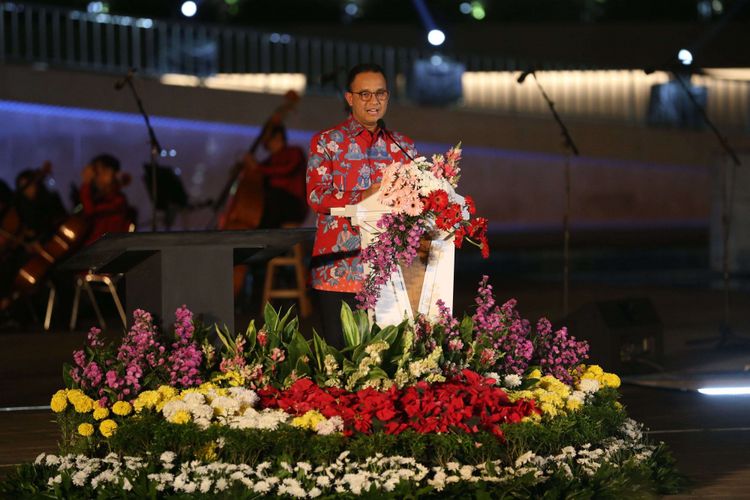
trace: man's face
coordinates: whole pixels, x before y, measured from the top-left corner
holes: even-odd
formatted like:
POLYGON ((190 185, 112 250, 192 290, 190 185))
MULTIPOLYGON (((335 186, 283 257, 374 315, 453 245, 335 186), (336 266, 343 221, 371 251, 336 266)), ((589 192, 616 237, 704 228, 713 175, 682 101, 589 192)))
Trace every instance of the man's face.
POLYGON ((354 118, 367 129, 371 131, 377 127, 377 121, 384 117, 387 110, 388 100, 387 88, 385 78, 381 73, 373 72, 365 72, 357 74, 354 79, 349 90, 345 95, 346 99, 352 110, 352 114, 354 118), (360 92, 369 92, 369 100, 363 99, 360 92), (375 94, 379 92, 382 94, 386 92, 383 98, 378 98, 375 94))
POLYGON ((263 144, 264 148, 270 153, 275 153, 281 151, 285 146, 284 136, 280 133, 275 133, 266 140, 263 144))
POLYGON ((101 164, 96 164, 95 167, 96 176, 95 177, 95 183, 97 188, 101 190, 106 190, 114 184, 115 178, 116 173, 114 169, 105 166, 101 164))

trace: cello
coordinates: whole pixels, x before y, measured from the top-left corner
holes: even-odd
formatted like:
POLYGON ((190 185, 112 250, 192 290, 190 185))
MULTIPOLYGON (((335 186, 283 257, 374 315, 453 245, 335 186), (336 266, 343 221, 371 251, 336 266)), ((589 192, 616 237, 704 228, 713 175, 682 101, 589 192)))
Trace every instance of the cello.
MULTIPOLYGON (((246 167, 244 161, 239 161, 233 166, 228 180, 214 205, 214 210, 217 214, 226 203, 226 208, 219 217, 217 228, 221 230, 244 229, 254 229, 259 226, 263 216, 264 196, 263 174, 260 168, 251 169, 246 167)), ((283 119, 296 105, 300 98, 297 92, 290 90, 285 94, 283 102, 265 122, 259 134, 248 150, 248 154, 254 154, 259 146, 268 136, 273 127, 282 123, 283 119)))

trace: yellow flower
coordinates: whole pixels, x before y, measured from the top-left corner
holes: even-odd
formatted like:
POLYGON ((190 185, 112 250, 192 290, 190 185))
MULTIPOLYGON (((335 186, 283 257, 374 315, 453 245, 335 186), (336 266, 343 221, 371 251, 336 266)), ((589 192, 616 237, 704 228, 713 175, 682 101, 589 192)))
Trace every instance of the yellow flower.
POLYGON ((621 383, 620 378, 616 374, 612 373, 604 373, 601 377, 601 382, 605 387, 619 388, 621 383))
POLYGON ((541 422, 542 418, 541 414, 536 413, 532 413, 532 414, 522 418, 522 422, 528 422, 537 423, 541 422))
POLYGON ((89 397, 85 395, 81 395, 83 396, 78 397, 73 401, 73 405, 77 413, 87 413, 91 411, 94 407, 94 400, 89 397))
POLYGON ((107 438, 112 436, 117 428, 117 423, 113 420, 107 419, 103 421, 99 424, 99 430, 103 436, 107 437, 107 438))
POLYGON ((540 370, 538 369, 534 369, 527 375, 527 379, 528 378, 536 379, 541 378, 542 375, 540 370))
POLYGON ((88 423, 83 423, 78 426, 78 433, 83 436, 87 437, 92 435, 94 431, 94 427, 92 424, 88 423))
POLYGON ((300 417, 297 417, 292 420, 291 425, 295 427, 310 429, 311 430, 315 430, 318 424, 326 420, 326 419, 322 414, 315 410, 310 410, 300 417))
POLYGON ((118 401, 113 404, 112 411, 116 415, 121 416, 125 416, 129 415, 132 411, 132 407, 128 402, 124 401, 118 401))
POLYGON ((108 417, 109 415, 109 410, 106 408, 96 405, 96 406, 93 413, 93 418, 96 420, 101 420, 108 417))
POLYGON ((189 412, 185 410, 182 410, 175 412, 169 420, 169 422, 176 424, 184 424, 190 422, 191 416, 189 412))
POLYGON ((85 397, 85 395, 81 390, 77 389, 67 390, 67 397, 69 402, 74 404, 77 400, 83 397, 85 397))
POLYGON ((162 385, 156 390, 161 396, 165 400, 167 400, 177 396, 178 392, 175 388, 166 385, 162 385))
POLYGON ((136 413, 140 413, 144 409, 152 409, 156 407, 160 401, 161 397, 160 393, 156 391, 150 390, 149 391, 145 391, 139 394, 133 404, 136 413))
POLYGON ((580 409, 582 406, 582 402, 578 399, 571 398, 566 401, 566 408, 569 410, 574 411, 580 409))
POLYGON ((59 413, 65 410, 67 406, 67 397, 66 390, 58 390, 52 397, 50 406, 53 412, 59 413))

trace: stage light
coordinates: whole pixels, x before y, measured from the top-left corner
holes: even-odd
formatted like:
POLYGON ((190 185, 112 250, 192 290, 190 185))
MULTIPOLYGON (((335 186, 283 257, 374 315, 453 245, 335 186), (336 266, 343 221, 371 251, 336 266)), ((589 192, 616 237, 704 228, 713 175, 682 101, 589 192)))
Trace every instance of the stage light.
POLYGON ((108 12, 108 6, 100 1, 90 2, 87 6, 87 12, 93 14, 105 12, 108 12))
POLYGON ((740 386, 736 387, 711 387, 699 388, 698 391, 699 393, 707 395, 750 395, 750 386, 740 386))
POLYGON ((441 30, 437 29, 433 29, 428 32, 427 38, 429 43, 434 46, 438 46, 443 44, 445 40, 445 34, 441 30))
POLYGON ((679 61, 683 64, 683 65, 688 66, 693 63, 693 56, 692 54, 689 50, 685 49, 680 49, 677 56, 679 61))
POLYGON ((461 13, 467 15, 471 13, 472 11, 472 7, 471 3, 467 2, 463 2, 459 5, 459 9, 461 13))
POLYGON ((186 17, 193 17, 197 12, 197 3, 191 0, 186 0, 188 1, 183 2, 181 6, 181 13, 186 17))
POLYGON ((484 7, 482 3, 478 1, 471 2, 471 15, 477 20, 482 20, 485 18, 486 14, 484 7))
POLYGON ((344 9, 346 14, 350 16, 356 16, 359 12, 359 8, 357 4, 352 2, 346 4, 345 9, 344 9))

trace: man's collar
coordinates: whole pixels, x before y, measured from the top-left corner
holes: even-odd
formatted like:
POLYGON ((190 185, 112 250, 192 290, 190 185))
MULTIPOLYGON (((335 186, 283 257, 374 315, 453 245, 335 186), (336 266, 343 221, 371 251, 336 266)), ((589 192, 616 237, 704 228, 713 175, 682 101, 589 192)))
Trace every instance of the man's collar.
MULTIPOLYGON (((351 135, 355 136, 359 136, 363 132, 367 130, 364 126, 360 123, 350 114, 348 119, 345 123, 345 128, 351 135)), ((376 137, 379 136, 383 131, 378 129, 372 134, 376 137)))

